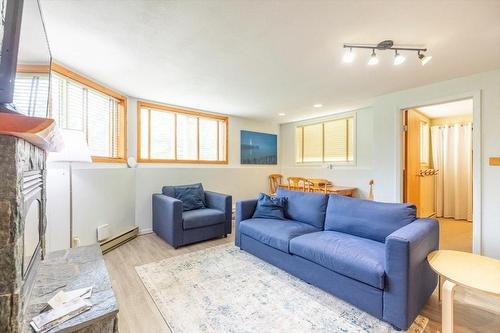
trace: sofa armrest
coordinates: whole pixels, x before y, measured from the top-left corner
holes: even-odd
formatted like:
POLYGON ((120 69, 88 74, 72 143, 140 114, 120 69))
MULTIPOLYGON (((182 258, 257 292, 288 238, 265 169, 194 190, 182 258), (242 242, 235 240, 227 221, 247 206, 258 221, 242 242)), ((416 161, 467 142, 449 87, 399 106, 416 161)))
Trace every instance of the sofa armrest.
POLYGON ((431 269, 427 259, 427 255, 438 248, 439 242, 439 226, 436 219, 417 219, 417 220, 395 231, 385 238, 385 262, 386 282, 383 302, 384 306, 383 313, 383 318, 399 328, 404 330, 409 327, 427 301, 437 285, 437 274, 431 269))
POLYGON ((205 191, 205 198, 208 208, 216 209, 224 212, 225 216, 225 234, 231 234, 232 230, 232 196, 215 192, 209 191, 205 191))
POLYGON ((235 245, 239 246, 240 244, 239 226, 240 222, 244 220, 249 219, 252 217, 255 210, 257 204, 257 200, 255 199, 251 199, 253 200, 248 200, 238 201, 236 204, 236 209, 235 226, 236 230, 235 241, 235 245))
POLYGON ((171 245, 176 248, 182 244, 183 231, 182 224, 182 214, 183 210, 181 201, 177 199, 161 194, 153 194, 153 231, 159 236, 171 245))

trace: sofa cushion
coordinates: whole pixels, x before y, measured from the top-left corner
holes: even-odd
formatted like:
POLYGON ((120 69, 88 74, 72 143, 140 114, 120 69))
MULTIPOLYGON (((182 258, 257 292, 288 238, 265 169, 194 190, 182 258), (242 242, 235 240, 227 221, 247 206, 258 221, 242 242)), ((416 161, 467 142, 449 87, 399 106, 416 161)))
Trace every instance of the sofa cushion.
POLYGON ((239 227, 239 232, 248 236, 265 244, 280 250, 289 254, 289 241, 293 238, 308 233, 319 231, 319 229, 307 224, 290 220, 265 219, 257 218, 255 219, 250 219, 240 222, 239 227))
POLYGON ((205 208, 202 209, 192 210, 183 212, 182 216, 183 220, 183 230, 191 229, 209 226, 225 222, 225 216, 224 212, 215 209, 205 208))
POLYGON ((416 219, 416 209, 413 204, 385 203, 359 199, 335 195, 330 195, 327 209, 324 229, 330 231, 337 231, 382 242, 385 242, 385 238, 391 233, 412 222, 416 219))
POLYGON ((290 253, 297 255, 338 273, 380 289, 384 288, 385 269, 384 271, 385 245, 375 241, 343 233, 331 231, 321 231, 300 236, 295 238, 290 241, 290 253))
POLYGON ((287 207, 285 211, 285 217, 289 219, 309 224, 317 228, 323 229, 324 224, 328 198, 327 194, 317 193, 313 193, 294 191, 279 188, 277 192, 277 197, 287 197, 287 207))
POLYGON ((272 197, 264 193, 260 193, 258 198, 257 205, 253 214, 253 218, 265 218, 285 220, 284 216, 286 207, 287 199, 283 197, 272 197))
POLYGON ((165 186, 162 189, 162 193, 167 196, 175 198, 183 202, 183 210, 186 211, 196 209, 204 208, 207 206, 203 187, 201 183, 197 183, 195 184, 187 185, 165 186))

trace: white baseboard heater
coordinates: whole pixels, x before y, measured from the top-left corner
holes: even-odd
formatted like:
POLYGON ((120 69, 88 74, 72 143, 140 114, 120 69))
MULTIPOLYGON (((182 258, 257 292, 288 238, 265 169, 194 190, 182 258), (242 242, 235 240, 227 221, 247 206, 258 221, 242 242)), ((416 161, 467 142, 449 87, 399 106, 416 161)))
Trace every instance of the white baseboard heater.
POLYGON ((116 248, 133 239, 137 237, 139 233, 139 227, 135 226, 120 234, 109 239, 100 242, 100 246, 103 254, 104 254, 116 248))

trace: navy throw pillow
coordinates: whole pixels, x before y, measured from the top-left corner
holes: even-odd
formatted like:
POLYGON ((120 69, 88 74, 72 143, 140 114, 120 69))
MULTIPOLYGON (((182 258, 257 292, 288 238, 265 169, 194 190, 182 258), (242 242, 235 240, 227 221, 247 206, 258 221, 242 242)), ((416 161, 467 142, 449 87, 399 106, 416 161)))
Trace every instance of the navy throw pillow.
POLYGON ((287 197, 271 197, 263 193, 260 193, 258 199, 256 208, 252 218, 264 218, 285 220, 285 212, 287 201, 287 197))
POLYGON ((205 197, 204 190, 201 184, 195 184, 191 185, 174 186, 174 194, 175 198, 181 201, 183 206, 183 211, 187 211, 199 209, 206 208, 205 197))

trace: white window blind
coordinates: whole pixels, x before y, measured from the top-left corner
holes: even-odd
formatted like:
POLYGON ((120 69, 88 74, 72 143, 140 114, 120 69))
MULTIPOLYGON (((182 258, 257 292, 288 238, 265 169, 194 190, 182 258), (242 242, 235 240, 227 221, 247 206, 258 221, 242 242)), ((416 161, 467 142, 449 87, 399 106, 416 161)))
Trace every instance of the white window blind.
POLYGON ((25 115, 39 117, 47 117, 49 86, 49 75, 42 73, 17 73, 15 81, 13 101, 17 111, 25 115))
POLYGON ((141 161, 147 160, 163 162, 188 161, 199 162, 227 162, 226 149, 226 139, 227 119, 211 117, 198 114, 191 114, 184 112, 177 112, 174 110, 157 109, 149 107, 140 107, 140 145, 139 149, 141 161))
POLYGON ((120 101, 99 91, 58 74, 52 73, 51 106, 51 115, 60 128, 84 131, 91 154, 95 157, 110 158, 124 158, 123 153, 123 149, 120 145, 125 139, 120 137, 123 133, 122 129, 124 126, 124 111, 121 112, 119 107, 120 101))
POLYGON ((354 117, 352 117, 330 120, 324 122, 300 126, 296 127, 296 162, 300 163, 317 162, 342 163, 354 161, 354 117))

